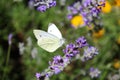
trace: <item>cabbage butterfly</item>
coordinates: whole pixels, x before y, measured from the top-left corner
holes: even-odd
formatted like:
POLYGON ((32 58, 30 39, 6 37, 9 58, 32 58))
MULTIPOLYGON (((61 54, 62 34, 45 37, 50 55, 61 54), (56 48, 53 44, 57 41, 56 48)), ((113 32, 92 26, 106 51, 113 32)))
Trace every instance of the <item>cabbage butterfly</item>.
POLYGON ((55 51, 64 44, 65 41, 64 40, 62 37, 61 33, 55 25, 56 24, 50 23, 48 27, 48 31, 46 32, 42 30, 33 30, 33 32, 35 36, 37 39, 37 44, 43 49, 49 52, 54 52, 55 51))

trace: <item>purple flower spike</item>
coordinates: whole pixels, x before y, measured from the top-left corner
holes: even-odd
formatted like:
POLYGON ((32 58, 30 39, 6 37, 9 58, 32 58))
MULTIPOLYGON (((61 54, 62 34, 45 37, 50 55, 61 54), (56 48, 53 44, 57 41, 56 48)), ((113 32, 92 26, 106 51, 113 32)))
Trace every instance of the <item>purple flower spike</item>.
POLYGON ((84 7, 85 7, 89 6, 91 2, 91 0, 85 0, 84 5, 83 3, 84 7))
POLYGON ((53 59, 54 66, 55 65, 63 65, 63 60, 61 56, 59 54, 57 57, 56 55, 53 59))
POLYGON ((88 47, 88 48, 84 50, 84 55, 83 55, 85 60, 87 60, 91 59, 96 55, 98 54, 98 49, 92 46, 90 47, 88 47))
POLYGON ((72 15, 70 14, 68 15, 67 16, 68 19, 72 19, 72 15))
POLYGON ((13 34, 9 34, 8 39, 8 44, 11 45, 12 44, 12 40, 13 34))
POLYGON ((78 38, 76 41, 78 47, 81 48, 87 46, 88 46, 88 44, 85 38, 86 37, 81 36, 83 37, 78 38))
POLYGON ((73 10, 75 9, 71 6, 68 6, 67 9, 69 10, 73 10))
POLYGON ((42 6, 37 7, 37 10, 41 12, 45 12, 47 8, 45 5, 40 5, 42 6))
POLYGON ((64 62, 63 58, 59 55, 54 57, 52 62, 49 62, 50 66, 50 69, 56 74, 57 74, 61 71, 61 67, 64 66, 64 62))
POLYGON ((51 2, 53 3, 49 3, 49 7, 57 6, 56 5, 56 1, 51 2))
POLYGON ((60 73, 69 62, 69 59, 66 57, 64 57, 64 58, 59 55, 54 57, 52 62, 49 62, 49 66, 50 64, 49 69, 55 74, 56 74, 60 73))
POLYGON ((47 8, 48 9, 54 6, 56 6, 56 0, 31 0, 35 3, 33 4, 37 9, 37 10, 41 12, 45 12, 47 8))
POLYGON ((57 74, 59 74, 61 71, 59 67, 57 66, 53 66, 52 69, 54 69, 54 73, 57 74))
POLYGON ((41 76, 41 74, 40 73, 36 73, 36 75, 35 75, 38 80, 41 76))
POLYGON ((79 12, 75 9, 73 10, 72 11, 73 14, 77 14, 79 12))
POLYGON ((78 49, 75 44, 71 44, 73 43, 70 44, 65 47, 67 48, 62 51, 65 53, 66 57, 72 57, 79 53, 78 49))
POLYGON ((59 68, 55 68, 55 74, 59 74, 61 71, 59 68))
POLYGON ((93 78, 96 77, 94 78, 98 77, 99 77, 99 76, 101 72, 102 71, 100 71, 96 68, 91 67, 90 69, 90 73, 88 74, 92 77, 90 78, 93 78))

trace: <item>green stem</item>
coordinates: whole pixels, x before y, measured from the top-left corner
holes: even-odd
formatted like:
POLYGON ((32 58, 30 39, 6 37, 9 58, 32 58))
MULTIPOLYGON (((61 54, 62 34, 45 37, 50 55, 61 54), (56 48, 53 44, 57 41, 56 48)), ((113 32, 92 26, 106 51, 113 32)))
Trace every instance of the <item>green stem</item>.
POLYGON ((6 74, 6 68, 8 64, 10 55, 11 45, 9 45, 7 55, 5 67, 5 71, 4 69, 3 74, 2 80, 4 80, 4 78, 6 74))

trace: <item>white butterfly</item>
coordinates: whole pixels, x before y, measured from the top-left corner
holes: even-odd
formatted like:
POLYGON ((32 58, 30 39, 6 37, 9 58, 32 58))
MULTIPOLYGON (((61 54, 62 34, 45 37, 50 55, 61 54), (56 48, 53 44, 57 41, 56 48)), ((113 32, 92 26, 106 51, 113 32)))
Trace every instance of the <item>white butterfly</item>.
POLYGON ((61 33, 55 25, 56 24, 50 23, 48 29, 48 31, 46 32, 42 30, 33 30, 33 32, 38 41, 37 42, 38 45, 45 50, 49 52, 54 52, 55 51, 64 44, 65 41, 62 37, 61 33))

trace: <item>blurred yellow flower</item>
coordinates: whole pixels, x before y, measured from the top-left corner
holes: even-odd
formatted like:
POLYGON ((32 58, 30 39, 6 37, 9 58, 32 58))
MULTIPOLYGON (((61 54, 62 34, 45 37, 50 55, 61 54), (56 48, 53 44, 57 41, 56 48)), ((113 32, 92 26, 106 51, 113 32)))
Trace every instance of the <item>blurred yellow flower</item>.
POLYGON ((116 6, 120 7, 120 0, 115 0, 115 6, 116 6))
POLYGON ((120 25, 120 20, 118 20, 118 24, 120 25))
POLYGON ((105 34, 105 30, 103 29, 102 29, 97 32, 94 31, 92 36, 95 38, 100 38, 105 34))
POLYGON ((75 28, 77 28, 84 25, 84 21, 82 16, 80 15, 76 15, 78 16, 74 16, 71 20, 71 25, 75 28))
POLYGON ((120 44, 120 35, 117 40, 117 43, 120 44))
POLYGON ((114 68, 119 69, 120 67, 120 61, 119 60, 115 60, 114 65, 113 63, 114 68))
POLYGON ((105 13, 109 13, 111 10, 111 5, 107 0, 105 3, 105 7, 102 7, 102 12, 105 13))

